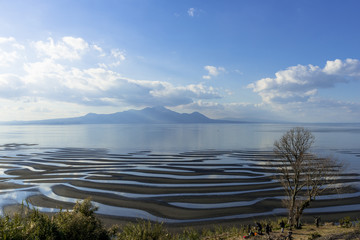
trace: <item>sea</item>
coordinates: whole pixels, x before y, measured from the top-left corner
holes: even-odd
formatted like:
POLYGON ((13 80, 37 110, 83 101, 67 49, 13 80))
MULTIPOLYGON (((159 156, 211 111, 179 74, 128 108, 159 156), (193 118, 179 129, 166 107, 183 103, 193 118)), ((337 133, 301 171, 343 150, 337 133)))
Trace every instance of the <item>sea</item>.
MULTIPOLYGON (((114 153, 125 154, 130 152, 149 151, 156 153, 176 153, 193 151, 216 150, 220 151, 243 150, 272 150, 274 141, 280 138, 285 132, 294 127, 303 127, 311 131, 316 138, 312 150, 317 153, 339 157, 348 164, 360 171, 360 124, 262 124, 258 123, 248 124, 243 124, 100 124, 78 125, 0 125, 0 146, 11 143, 20 144, 36 144, 37 148, 64 148, 68 147, 79 148, 102 148, 114 153)), ((2 148, 4 155, 14 153, 2 148)))
MULTIPOLYGON (((315 142, 311 150, 319 156, 332 157, 343 163, 345 172, 354 174, 349 176, 353 184, 360 186, 360 124, 282 124, 243 123, 239 124, 100 124, 78 125, 0 125, 0 184, 15 184, 20 187, 0 189, 0 215, 6 205, 19 204, 27 198, 39 194, 53 200, 73 203, 77 200, 71 196, 59 194, 56 189, 60 185, 70 192, 75 189, 84 192, 96 192, 128 199, 126 207, 119 204, 112 206, 97 202, 100 214, 171 221, 189 221, 240 218, 284 212, 286 210, 275 208, 267 211, 247 214, 235 214, 231 209, 235 207, 253 206, 272 199, 282 199, 282 196, 255 198, 247 201, 236 200, 229 202, 221 199, 204 204, 189 200, 177 201, 182 195, 196 198, 226 195, 239 196, 253 192, 264 191, 269 188, 232 192, 225 190, 214 193, 208 187, 233 186, 252 185, 252 179, 262 179, 268 175, 263 169, 261 159, 273 151, 273 144, 287 131, 294 127, 303 127, 311 131, 315 138, 315 142), (153 215, 145 208, 135 209, 130 202, 147 198, 159 205, 167 205, 175 210, 180 208, 193 214, 195 219, 184 219, 176 215, 153 215), (106 190, 106 183, 111 184, 116 187, 123 185, 154 189, 154 193, 136 193, 123 190, 106 190), (222 216, 204 217, 207 213, 201 209, 220 209, 224 209, 222 216), (102 188, 80 187, 79 182, 90 184, 105 184, 102 188), (168 183, 158 184, 152 180, 170 178, 168 183), (191 193, 193 187, 202 189, 203 193, 191 193), (170 192, 161 192, 161 187, 168 188, 170 192), (143 180, 132 180, 139 175, 143 180), (183 187, 185 192, 180 192, 179 187, 183 187), (115 176, 115 180, 105 180, 115 176), (206 183, 206 179, 212 180, 206 183)), ((350 199, 360 196, 360 187, 358 192, 327 197, 331 199, 349 198, 349 205, 345 206, 329 206, 325 208, 316 208, 315 212, 360 209, 360 204, 353 205, 350 199)), ((46 212, 58 211, 60 209, 39 206, 40 210, 46 212)), ((262 184, 272 185, 273 181, 262 184)))

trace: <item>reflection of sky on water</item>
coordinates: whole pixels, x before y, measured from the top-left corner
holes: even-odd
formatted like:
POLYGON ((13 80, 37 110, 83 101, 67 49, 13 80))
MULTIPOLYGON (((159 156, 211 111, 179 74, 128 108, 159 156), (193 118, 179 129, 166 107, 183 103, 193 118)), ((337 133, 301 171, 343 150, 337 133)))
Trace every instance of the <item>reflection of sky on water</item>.
MULTIPOLYGON (((213 178, 220 179, 228 179, 230 175, 223 175, 219 173, 211 175, 211 174, 206 175, 190 176, 173 175, 169 174, 163 174, 159 173, 153 174, 154 173, 136 172, 127 172, 126 174, 135 176, 150 177, 158 177, 162 178, 179 179, 215 179, 213 178)), ((236 179, 254 179, 260 177, 268 175, 266 174, 257 174, 258 176, 251 177, 249 176, 241 176, 231 175, 231 178, 236 179)), ((110 171, 107 172, 112 173, 119 173, 119 171, 114 172, 110 171)), ((254 172, 250 172, 254 174, 256 173, 254 172)))
MULTIPOLYGON (((126 124, 108 125, 52 125, 44 126, 40 125, 34 126, 0 126, 0 144, 5 144, 10 142, 21 143, 34 143, 41 147, 58 148, 68 147, 91 148, 102 148, 109 149, 113 153, 127 154, 131 152, 138 153, 144 153, 143 150, 149 150, 153 152, 166 153, 170 154, 191 151, 214 149, 219 151, 224 150, 256 150, 260 149, 267 150, 272 150, 274 141, 280 138, 284 132, 295 126, 303 126, 310 129, 316 137, 315 148, 359 149, 360 135, 360 128, 359 124, 242 124, 156 124, 150 125, 136 124, 132 125, 126 124)), ((26 154, 32 154, 25 149, 20 149, 26 154)), ((11 154, 6 156, 15 156, 11 154)))
MULTIPOLYGON (((10 169, 5 168, 0 168, 0 178, 8 178, 12 177, 12 176, 5 173, 5 172, 10 169)), ((1 164, 0 164, 1 166, 5 166, 1 164)))
POLYGON ((268 188, 252 190, 233 191, 219 192, 215 192, 193 193, 173 193, 155 194, 137 193, 119 192, 106 190, 83 187, 74 186, 67 184, 61 184, 63 185, 87 192, 93 192, 111 194, 122 196, 130 198, 149 198, 168 197, 189 196, 224 196, 238 194, 247 194, 257 192, 262 192, 282 189, 280 188, 268 188))
MULTIPOLYGON (((187 219, 185 220, 162 218, 151 214, 145 211, 137 209, 111 206, 102 204, 97 202, 92 203, 99 208, 97 212, 99 214, 110 215, 114 215, 114 213, 121 213, 121 216, 126 217, 131 217, 147 219, 155 221, 174 223, 181 223, 198 221, 221 220, 239 218, 244 218, 277 214, 282 214, 286 213, 286 209, 274 209, 268 212, 244 214, 237 214, 228 216, 211 218, 193 219, 187 219)), ((0 208, 1 206, 0 214, 4 215, 3 207, 7 205, 18 204, 22 204, 24 199, 30 196, 38 194, 36 191, 11 191, 9 192, 0 194, 1 203, 0 208)), ((227 204, 223 203, 219 204, 208 204, 204 205, 198 204, 194 204, 170 203, 170 204, 181 207, 196 208, 204 209, 209 208, 217 208, 232 207, 247 206, 268 198, 260 198, 252 201, 232 202, 227 204)), ((360 210, 360 204, 356 204, 352 205, 318 208, 311 208, 306 210, 306 212, 313 213, 333 212, 338 211, 360 210)), ((52 184, 44 184, 39 190, 40 193, 52 199, 66 202, 75 203, 78 199, 60 196, 56 195, 51 189, 52 184)), ((39 207, 33 206, 30 201, 27 205, 31 208, 35 207, 39 210, 45 212, 57 212, 61 209, 53 208, 39 207)), ((360 195, 358 192, 354 194, 347 194, 347 197, 355 197, 360 195)), ((274 199, 282 199, 280 196, 274 199)), ((323 196, 323 200, 328 197, 323 196)))
POLYGON ((344 170, 347 172, 359 173, 360 171, 360 149, 350 149, 346 150, 334 149, 316 149, 314 152, 320 156, 325 157, 330 157, 343 163, 344 165, 344 170))
POLYGON ((359 211, 360 209, 360 204, 352 204, 352 205, 334 206, 319 208, 308 208, 303 211, 306 213, 325 213, 336 212, 340 212, 359 211))
MULTIPOLYGON (((196 209, 207 209, 218 208, 235 207, 250 206, 261 201, 269 199, 275 199, 282 200, 286 198, 285 196, 280 196, 278 197, 265 197, 259 198, 249 201, 240 201, 217 203, 211 203, 207 204, 203 203, 199 203, 177 202, 169 202, 170 205, 174 205, 174 206, 187 208, 196 209)), ((318 196, 316 200, 320 200, 335 199, 333 200, 347 198, 358 197, 360 196, 360 192, 356 192, 358 193, 341 194, 333 195, 328 195, 318 196)))
MULTIPOLYGON (((5 173, 8 168, 23 169, 39 173, 39 179, 11 180, 7 181, 30 187, 24 189, 0 191, 0 207, 11 204, 20 203, 26 198, 35 194, 41 194, 55 200, 74 203, 77 199, 63 197, 55 194, 51 188, 59 183, 44 183, 48 180, 67 182, 75 180, 97 183, 122 184, 138 186, 179 188, 184 187, 188 188, 267 184, 273 182, 229 183, 198 183, 178 184, 108 179, 113 173, 125 174, 131 177, 145 177, 149 180, 159 178, 178 180, 197 180, 234 178, 248 180, 271 176, 267 171, 267 158, 261 158, 268 153, 261 151, 272 150, 273 141, 279 138, 291 125, 258 124, 218 125, 209 124, 205 126, 189 125, 130 126, 126 125, 90 126, 17 126, 10 126, 0 133, 0 143, 17 142, 37 143, 37 146, 11 145, 0 147, 0 156, 0 178, 9 178, 14 177, 5 173), (43 174, 44 169, 47 165, 52 168, 59 167, 60 171, 43 174), (82 156, 85 149, 93 148, 93 156, 82 156), (204 175, 185 176, 187 173, 200 173, 204 175), (119 159, 126 161, 126 164, 116 164, 119 159), (89 177, 98 177, 102 180, 86 179, 89 177), (67 147, 77 147, 69 153, 67 147), (76 164, 70 162, 72 158, 76 159, 76 164), (31 164, 38 164, 34 168, 31 164), (228 173, 237 174, 229 176, 228 173), (257 152, 245 152, 249 150, 257 152), (203 149, 214 149, 209 151, 203 149)), ((360 150, 358 145, 360 138, 359 126, 348 127, 308 125, 316 137, 315 152, 331 155, 345 162, 348 166, 347 171, 360 173, 360 150)), ((276 190, 282 188, 273 188, 243 191, 191 193, 147 194, 120 192, 73 186, 66 183, 63 185, 83 191, 117 195, 129 198, 153 198, 185 196, 219 196, 276 190)), ((163 219, 141 210, 117 207, 96 203, 100 207, 99 213, 104 214, 141 217, 156 220, 163 219)), ((170 202, 174 206, 199 209, 248 206, 269 198, 264 197, 247 201, 207 204, 170 202)), ((275 209, 264 213, 241 214, 211 219, 211 220, 249 217, 286 212, 284 209, 275 209)), ((321 208, 306 210, 315 212, 359 210, 359 205, 321 208)), ((320 197, 319 199, 331 199, 357 197, 359 193, 320 197)), ((58 211, 54 208, 38 208, 42 211, 58 211)), ((173 220, 165 219, 165 221, 181 222, 184 220, 173 220)), ((4 126, 0 126, 0 130, 4 130, 4 126)), ((279 200, 283 197, 275 197, 279 200)))
POLYGON ((3 215, 4 215, 3 208, 8 205, 21 204, 27 205, 26 204, 25 200, 29 197, 33 195, 37 194, 37 193, 33 191, 17 190, 12 190, 10 191, 5 192, 1 191, 0 194, 0 214, 3 215))

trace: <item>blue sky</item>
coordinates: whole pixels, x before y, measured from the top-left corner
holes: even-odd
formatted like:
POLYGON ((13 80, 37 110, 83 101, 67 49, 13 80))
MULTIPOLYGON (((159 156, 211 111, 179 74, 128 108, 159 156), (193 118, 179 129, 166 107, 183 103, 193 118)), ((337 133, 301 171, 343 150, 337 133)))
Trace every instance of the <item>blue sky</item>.
POLYGON ((65 0, 43 1, 0 1, 0 117, 0 121, 41 119, 80 116, 89 112, 108 113, 151 106, 162 105, 179 112, 200 112, 214 118, 235 118, 283 120, 307 122, 360 122, 360 30, 359 1, 305 0, 240 0, 212 1, 127 0, 69 1, 65 0))

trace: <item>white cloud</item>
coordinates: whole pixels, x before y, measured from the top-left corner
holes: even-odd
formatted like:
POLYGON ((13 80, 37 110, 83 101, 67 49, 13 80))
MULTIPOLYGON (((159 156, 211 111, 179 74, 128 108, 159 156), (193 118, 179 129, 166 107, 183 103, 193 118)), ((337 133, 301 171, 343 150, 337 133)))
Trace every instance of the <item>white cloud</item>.
POLYGON ((0 67, 5 67, 10 65, 18 60, 19 56, 19 54, 15 51, 5 51, 1 49, 0 50, 0 67))
POLYGON ((86 41, 81 38, 76 38, 67 36, 62 38, 61 40, 55 43, 53 39, 50 37, 47 42, 42 41, 38 41, 34 43, 34 45, 39 54, 49 57, 53 59, 79 60, 84 53, 89 49, 89 45, 86 41))
POLYGON ((319 121, 323 122, 334 121, 344 121, 342 122, 357 121, 360 117, 360 104, 355 102, 343 101, 335 99, 328 99, 323 97, 319 97, 320 93, 325 89, 335 88, 339 84, 346 84, 351 82, 360 80, 360 61, 357 59, 351 59, 341 60, 337 59, 332 61, 327 61, 324 67, 309 65, 306 66, 302 65, 293 66, 276 73, 274 78, 264 78, 246 86, 262 97, 262 105, 266 106, 281 117, 287 118, 292 121, 319 121))
POLYGON ((112 49, 111 52, 111 56, 116 60, 111 63, 107 65, 110 67, 114 67, 119 66, 124 60, 125 62, 126 57, 125 55, 125 51, 122 51, 118 49, 112 49))
MULTIPOLYGON (((107 58, 103 60, 107 60, 107 63, 101 62, 103 63, 98 63, 97 65, 102 68, 111 68, 116 67, 122 64, 126 59, 126 53, 124 50, 116 49, 111 49, 109 54, 108 57, 100 47, 101 51, 101 53, 100 57, 104 57, 107 56, 107 58)), ((98 51, 99 46, 95 49, 98 51)))
POLYGON ((196 11, 195 8, 189 8, 187 12, 189 16, 194 17, 195 11, 196 11))
POLYGON ((91 48, 95 50, 99 53, 100 53, 99 57, 105 57, 106 55, 106 54, 103 49, 99 46, 95 44, 94 44, 90 47, 93 47, 91 48))
POLYGON ((67 36, 69 37, 64 37, 62 38, 63 42, 69 46, 73 49, 76 50, 80 50, 80 51, 88 49, 89 45, 86 41, 81 38, 77 38, 71 37, 67 36))
POLYGON ((214 99, 221 98, 220 93, 216 91, 213 87, 209 87, 202 84, 192 84, 184 86, 174 86, 171 84, 163 82, 159 82, 159 85, 150 91, 151 97, 156 101, 162 102, 162 105, 171 106, 175 106, 179 105, 188 104, 192 102, 196 99, 214 99))
POLYGON ((275 74, 275 78, 264 78, 254 83, 248 85, 248 88, 250 88, 261 96, 264 102, 270 103, 275 102, 279 103, 298 102, 307 102, 311 97, 315 96, 319 89, 335 87, 334 86, 339 83, 346 83, 350 81, 360 80, 360 61, 356 59, 347 59, 344 61, 338 59, 336 60, 327 62, 324 68, 320 68, 319 66, 308 65, 306 66, 300 65, 289 67, 288 69, 280 71, 275 74))
POLYGON ((203 68, 207 71, 208 71, 208 75, 204 75, 203 78, 204 79, 211 79, 213 77, 219 76, 220 72, 225 72, 225 68, 221 67, 217 67, 208 65, 203 68))
POLYGON ((115 58, 119 60, 124 61, 126 59, 125 56, 125 52, 118 49, 112 49, 111 51, 111 55, 115 58))
POLYGON ((360 77, 360 61, 357 59, 347 59, 344 61, 339 60, 341 59, 337 59, 333 61, 327 61, 326 65, 323 70, 326 74, 331 75, 337 75, 343 77, 348 77, 346 76, 355 77, 360 77))
MULTIPOLYGON (((199 99, 212 99, 221 97, 217 90, 204 84, 193 84, 176 86, 166 81, 152 81, 131 79, 122 76, 119 72, 111 70, 112 67, 126 60, 125 51, 114 48, 107 53, 101 46, 90 44, 82 38, 76 38, 67 36, 57 40, 50 38, 46 41, 37 41, 30 44, 28 54, 18 64, 22 69, 12 69, 6 65, 0 77, 0 98, 16 101, 20 99, 40 99, 51 102, 61 102, 69 104, 80 104, 84 106, 112 106, 116 105, 139 106, 161 105, 168 106, 175 106, 183 104, 187 104, 199 99), (34 52, 35 56, 30 55, 34 52)), ((21 50, 17 48, 9 52, 0 52, 0 59, 6 60, 8 64, 17 59, 21 50), (15 55, 11 58, 12 51, 15 55)), ((16 44, 16 40, 12 38, 0 38, 0 42, 4 44, 16 44)))
POLYGON ((231 102, 223 103, 215 102, 210 99, 208 100, 197 100, 189 104, 176 107, 173 108, 178 111, 185 111, 190 112, 195 111, 199 111, 209 117, 216 119, 221 119, 226 118, 242 120, 247 121, 253 121, 257 120, 262 121, 277 120, 279 119, 279 115, 266 105, 262 104, 256 104, 245 102, 231 102))
MULTIPOLYGON (((95 112, 109 112, 114 110, 113 106, 130 108, 157 105, 163 105, 177 109, 198 110, 211 117, 221 117, 228 116, 270 119, 275 119, 276 114, 281 117, 293 116, 293 120, 304 119, 318 121, 336 113, 342 116, 344 121, 360 118, 360 103, 325 99, 318 97, 319 93, 325 88, 332 88, 341 83, 348 83, 352 81, 360 80, 360 60, 354 59, 327 61, 324 67, 309 65, 298 65, 276 72, 274 78, 263 78, 247 86, 264 100, 259 104, 249 103, 229 103, 222 97, 232 93, 232 102, 236 97, 236 90, 230 92, 225 89, 220 90, 211 86, 208 82, 183 85, 176 85, 166 81, 154 81, 133 79, 125 77, 119 72, 120 67, 116 68, 127 59, 126 51, 118 48, 108 48, 90 43, 81 38, 68 37, 57 39, 50 38, 44 41, 38 41, 23 45, 12 37, 0 38, 0 102, 9 104, 8 112, 15 111, 16 107, 22 107, 27 110, 19 111, 29 115, 31 111, 41 112, 50 117, 57 117, 54 112, 68 116, 65 110, 59 110, 60 105, 71 108, 75 115, 83 114, 79 109, 85 112, 95 106, 102 106, 95 112)), ((207 74, 202 77, 205 79, 212 79, 226 72, 225 68, 208 65, 203 67, 207 74)))
POLYGON ((24 84, 23 86, 22 81, 17 75, 9 73, 4 73, 6 74, 0 74, 0 94, 2 98, 11 98, 15 97, 20 96, 25 92, 24 84))
POLYGON ((21 58, 21 51, 25 49, 25 47, 17 42, 15 38, 11 37, 0 37, 0 67, 7 67, 12 65, 21 58))
POLYGON ((16 41, 14 37, 0 37, 0 44, 9 43, 15 42, 16 41))
POLYGON ((7 44, 16 49, 20 50, 24 50, 26 48, 21 44, 19 44, 14 37, 0 37, 0 45, 5 45, 7 44))

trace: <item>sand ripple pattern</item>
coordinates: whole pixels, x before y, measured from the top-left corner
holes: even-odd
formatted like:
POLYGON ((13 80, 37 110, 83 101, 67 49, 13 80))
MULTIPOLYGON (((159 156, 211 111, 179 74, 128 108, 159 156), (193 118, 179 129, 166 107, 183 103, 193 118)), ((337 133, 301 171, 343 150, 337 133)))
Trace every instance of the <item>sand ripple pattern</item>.
MULTIPOLYGON (((49 212, 72 207, 76 200, 90 197, 99 208, 99 214, 123 218, 142 218, 173 223, 178 223, 226 219, 244 218, 286 213, 281 204, 284 194, 279 183, 274 180, 275 169, 267 164, 270 161, 277 164, 273 153, 269 151, 218 151, 212 150, 180 153, 160 154, 144 151, 122 154, 115 154, 105 149, 65 148, 53 149, 44 149, 28 144, 8 144, 0 147, 0 199, 2 212, 7 205, 19 204, 26 199, 30 205, 49 212)), ((337 182, 347 187, 341 194, 329 190, 327 194, 314 203, 309 211, 314 213, 360 210, 360 192, 357 188, 360 181, 359 174, 351 173, 341 175, 337 182)))

